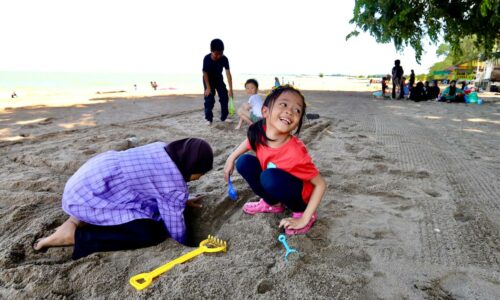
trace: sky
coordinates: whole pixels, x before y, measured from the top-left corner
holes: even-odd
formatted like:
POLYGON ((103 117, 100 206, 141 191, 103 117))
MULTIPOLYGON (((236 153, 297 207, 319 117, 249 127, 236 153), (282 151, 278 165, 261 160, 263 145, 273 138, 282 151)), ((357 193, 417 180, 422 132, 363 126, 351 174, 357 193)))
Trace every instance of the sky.
POLYGON ((377 44, 374 38, 365 33, 346 41, 345 36, 355 28, 350 22, 355 0, 334 1, 312 0, 306 1, 256 0, 248 1, 226 0, 211 1, 199 0, 139 0, 135 1, 95 0, 45 0, 17 0, 0 2, 0 35, 2 42, 0 49, 0 71, 154 72, 192 74, 201 72, 203 56, 210 52, 210 41, 215 38, 223 39, 225 46, 225 55, 229 58, 231 72, 241 74, 336 74, 361 75, 390 73, 394 60, 399 58, 406 72, 413 68, 417 74, 426 73, 430 66, 441 59, 435 56, 436 45, 427 46, 420 65, 416 62, 414 52, 410 47, 401 53, 396 52, 393 44, 377 44))

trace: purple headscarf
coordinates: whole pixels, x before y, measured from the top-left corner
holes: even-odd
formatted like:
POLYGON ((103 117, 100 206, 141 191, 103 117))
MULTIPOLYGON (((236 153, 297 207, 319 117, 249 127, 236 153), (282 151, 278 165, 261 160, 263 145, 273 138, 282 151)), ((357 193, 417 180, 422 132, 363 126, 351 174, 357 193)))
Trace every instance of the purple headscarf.
POLYGON ((186 182, 190 180, 191 175, 196 174, 204 174, 211 170, 213 166, 213 152, 211 147, 205 140, 194 138, 185 139, 174 141, 168 144, 165 149, 169 156, 174 162, 186 181, 186 182))

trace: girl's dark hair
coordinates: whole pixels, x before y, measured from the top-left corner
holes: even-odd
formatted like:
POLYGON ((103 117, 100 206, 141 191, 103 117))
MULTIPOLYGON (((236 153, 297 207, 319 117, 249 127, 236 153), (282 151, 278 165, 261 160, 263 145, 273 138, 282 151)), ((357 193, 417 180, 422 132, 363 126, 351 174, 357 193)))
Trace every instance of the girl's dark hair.
POLYGON ((246 85, 250 83, 251 84, 255 85, 258 90, 258 86, 259 87, 257 80, 252 78, 253 79, 248 79, 245 84, 244 86, 246 87, 246 85))
MULTIPOLYGON (((299 121, 298 126, 294 134, 297 135, 299 134, 302 126, 303 120, 306 110, 306 104, 305 99, 302 93, 297 89, 290 85, 282 85, 278 87, 273 89, 267 96, 263 104, 263 107, 267 107, 270 113, 274 104, 276 99, 281 95, 286 92, 294 93, 300 97, 303 101, 303 107, 299 121)), ((256 151, 258 145, 267 145, 267 141, 271 141, 273 139, 268 138, 265 132, 266 121, 265 118, 252 124, 249 128, 247 134, 248 139, 251 146, 254 151, 256 151)))
POLYGON ((452 80, 450 83, 449 94, 450 96, 454 96, 456 94, 456 80, 452 80), (455 85, 452 86, 452 83, 455 83, 455 85))

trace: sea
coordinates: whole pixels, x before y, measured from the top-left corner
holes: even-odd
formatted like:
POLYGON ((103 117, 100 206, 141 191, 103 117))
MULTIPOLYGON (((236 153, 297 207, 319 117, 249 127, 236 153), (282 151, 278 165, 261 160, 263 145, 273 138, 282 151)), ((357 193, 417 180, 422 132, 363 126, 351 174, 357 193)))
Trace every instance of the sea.
MULTIPOLYGON (((174 94, 203 94, 202 74, 137 73, 131 72, 38 72, 16 71, 0 71, 0 100, 7 100, 17 98, 36 99, 42 102, 46 99, 74 97, 98 97, 104 95, 126 93, 130 95, 149 93, 174 94), (157 82, 157 91, 153 89, 151 82, 157 82)), ((369 80, 341 75, 303 74, 232 74, 234 90, 243 90, 245 81, 250 78, 256 79, 259 83, 260 90, 268 90, 274 86, 274 77, 278 78, 282 84, 291 84, 300 89, 305 90, 346 91, 357 91, 368 90, 369 80)))

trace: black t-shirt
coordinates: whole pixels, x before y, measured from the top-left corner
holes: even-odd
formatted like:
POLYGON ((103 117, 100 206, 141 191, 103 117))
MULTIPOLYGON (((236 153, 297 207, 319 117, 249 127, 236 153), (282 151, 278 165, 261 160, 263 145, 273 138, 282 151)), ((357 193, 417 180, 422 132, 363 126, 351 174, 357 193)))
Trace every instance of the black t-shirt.
POLYGON ((401 79, 403 75, 404 72, 402 67, 400 66, 394 66, 392 69, 392 74, 393 78, 397 78, 401 79))
POLYGON ((222 73, 223 69, 229 70, 229 65, 228 58, 224 55, 217 61, 212 60, 211 55, 212 54, 209 54, 204 57, 203 64, 203 72, 206 72, 208 75, 209 81, 212 86, 218 83, 223 82, 223 77, 222 73))

